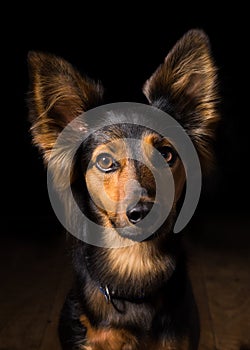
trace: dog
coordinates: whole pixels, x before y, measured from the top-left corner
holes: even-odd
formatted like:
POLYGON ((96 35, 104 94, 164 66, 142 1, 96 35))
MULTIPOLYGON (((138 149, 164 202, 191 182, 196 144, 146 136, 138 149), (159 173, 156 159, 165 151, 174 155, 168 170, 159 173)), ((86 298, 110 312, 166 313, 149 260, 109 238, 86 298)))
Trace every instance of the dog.
MULTIPOLYGON (((63 306, 59 323, 59 336, 63 350, 83 349, 88 350, 196 350, 199 343, 199 317, 186 266, 186 255, 182 245, 182 234, 173 234, 173 226, 178 215, 185 190, 186 178, 185 167, 174 144, 160 133, 141 125, 124 123, 118 112, 113 112, 109 126, 103 126, 88 136, 80 145, 74 157, 69 184, 65 183, 64 168, 70 166, 67 151, 62 147, 52 151, 61 132, 80 115, 84 117, 78 126, 78 134, 85 135, 89 130, 88 112, 104 104, 102 84, 80 74, 68 61, 50 54, 30 52, 28 56, 30 79, 29 117, 32 124, 31 129, 34 144, 40 148, 46 166, 50 162, 54 167, 53 182, 62 191, 69 185, 76 201, 87 218, 99 225, 106 241, 110 243, 112 247, 95 245, 76 238, 72 241, 72 260, 76 278, 63 306), (126 229, 140 224, 149 214, 156 201, 156 181, 148 163, 153 163, 152 148, 157 149, 170 170, 174 180, 175 189, 173 203, 167 218, 155 232, 151 232, 149 236, 138 239, 126 229), (138 148, 119 141, 128 138, 136 139, 138 148), (112 199, 112 207, 108 206, 107 197, 112 199), (113 237, 107 231, 107 227, 112 229, 113 237), (113 241, 118 242, 118 246, 112 246, 113 241), (122 234, 117 228, 124 228, 122 234)), ((202 29, 194 29, 188 31, 174 46, 165 59, 143 86, 143 92, 151 106, 172 116, 184 129, 191 139, 198 153, 202 168, 205 172, 213 162, 212 141, 214 137, 216 124, 219 118, 217 110, 217 70, 211 53, 209 39, 202 29)), ((161 193, 157 205, 160 213, 167 205, 166 194, 161 193)), ((71 209, 67 207, 66 214, 72 216, 71 209)), ((163 167, 159 166, 156 172, 161 173, 163 167)))

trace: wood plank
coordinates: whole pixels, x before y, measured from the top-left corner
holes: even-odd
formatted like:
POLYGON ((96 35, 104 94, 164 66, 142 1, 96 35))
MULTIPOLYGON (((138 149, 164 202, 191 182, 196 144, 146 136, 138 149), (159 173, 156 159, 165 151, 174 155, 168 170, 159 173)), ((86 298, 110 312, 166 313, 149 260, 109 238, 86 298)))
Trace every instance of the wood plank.
POLYGON ((203 220, 202 234, 200 235, 198 244, 195 249, 199 263, 202 266, 205 288, 207 295, 212 326, 215 338, 215 348, 218 350, 229 350, 250 349, 250 257, 249 253, 250 249, 249 229, 250 225, 249 219, 245 217, 228 216, 224 217, 221 215, 217 217, 212 217, 209 221, 203 220))
POLYGON ((60 279, 60 273, 62 266, 60 261, 63 248, 62 239, 59 237, 52 239, 50 237, 41 239, 16 240, 16 245, 12 243, 4 247, 9 253, 13 254, 10 259, 12 263, 6 265, 1 274, 4 278, 4 286, 1 290, 0 306, 1 310, 0 323, 1 327, 0 336, 0 350, 34 350, 39 348, 41 343, 44 332, 54 301, 56 292, 60 279))
MULTIPOLYGON (((57 333, 58 316, 72 278, 70 263, 66 254, 64 235, 48 237, 9 237, 3 240, 0 249, 0 279, 2 283, 0 291, 0 350, 60 350, 57 333)), ((199 350, 250 350, 250 258, 249 219, 243 222, 234 217, 234 221, 223 218, 210 218, 210 222, 204 221, 204 225, 198 225, 202 230, 202 235, 198 235, 189 241, 190 273, 192 282, 201 317, 201 338, 199 350)))
POLYGON ((200 326, 201 330, 200 337, 199 350, 211 350, 215 349, 215 340, 213 326, 210 313, 205 282, 204 278, 204 274, 202 266, 199 255, 194 247, 195 246, 189 246, 188 250, 189 254, 189 273, 191 280, 194 294, 198 308, 199 312, 200 320, 200 326))
POLYGON ((250 346, 250 336, 249 332, 250 328, 250 272, 249 274, 250 259, 246 257, 233 256, 233 252, 226 253, 216 252, 204 252, 204 258, 207 262, 205 265, 205 281, 207 290, 213 325, 215 330, 216 346, 218 350, 238 350, 242 344, 250 346))
POLYGON ((60 312, 65 300, 65 298, 72 284, 73 277, 72 275, 72 271, 69 264, 70 264, 69 259, 66 259, 63 265, 60 281, 55 295, 55 299, 52 307, 43 337, 41 345, 39 350, 61 350, 58 335, 58 323, 60 312))

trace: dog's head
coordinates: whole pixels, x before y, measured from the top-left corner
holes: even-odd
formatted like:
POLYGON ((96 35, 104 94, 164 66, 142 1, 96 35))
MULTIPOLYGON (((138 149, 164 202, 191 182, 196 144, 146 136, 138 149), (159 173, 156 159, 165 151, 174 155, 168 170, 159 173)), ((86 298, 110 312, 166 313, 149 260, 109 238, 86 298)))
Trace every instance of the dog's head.
MULTIPOLYGON (((75 157, 75 168, 72 174, 71 185, 75 190, 80 205, 89 217, 106 227, 123 228, 139 224, 147 216, 153 205, 159 208, 155 211, 161 216, 170 204, 166 193, 160 193, 156 200, 156 191, 155 174, 151 172, 152 166, 167 190, 167 179, 161 177, 164 164, 171 170, 174 181, 175 189, 166 228, 171 229, 177 205, 184 189, 186 180, 184 167, 173 142, 154 130, 139 125, 123 123, 122 115, 108 115, 116 124, 103 127, 85 139, 75 157), (164 162, 157 163, 155 149, 161 154, 164 162), (128 142, 129 138, 137 142, 128 142)), ((204 171, 211 165, 212 155, 210 142, 214 134, 214 126, 218 118, 216 111, 216 71, 211 54, 207 36, 200 30, 191 30, 180 39, 151 77, 145 83, 143 91, 151 105, 168 113, 180 123, 192 140, 198 152, 204 171)), ((80 75, 77 70, 64 60, 51 55, 31 52, 29 56, 31 79, 30 118, 32 122, 32 132, 34 143, 38 145, 44 156, 44 160, 47 165, 58 136, 65 127, 79 115, 83 114, 83 120, 78 127, 78 134, 84 135, 89 129, 88 117, 84 118, 84 112, 103 104, 103 89, 100 83, 96 83, 88 78, 80 75)), ((60 172, 54 175, 55 180, 59 186, 64 187, 63 168, 67 166, 67 152, 61 148, 53 161, 60 164, 60 172)))

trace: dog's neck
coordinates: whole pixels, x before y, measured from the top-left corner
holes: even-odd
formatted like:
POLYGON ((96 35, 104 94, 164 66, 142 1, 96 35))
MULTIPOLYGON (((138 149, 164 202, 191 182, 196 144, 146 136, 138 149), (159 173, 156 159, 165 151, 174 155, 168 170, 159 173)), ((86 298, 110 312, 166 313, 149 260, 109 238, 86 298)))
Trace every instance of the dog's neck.
POLYGON ((111 303, 115 300, 127 301, 140 303, 152 298, 153 295, 161 289, 165 287, 176 268, 176 266, 180 252, 176 245, 179 246, 178 242, 170 240, 167 244, 168 248, 158 252, 157 247, 153 246, 153 242, 146 242, 143 247, 141 242, 137 247, 118 250, 102 250, 94 255, 90 254, 84 254, 84 262, 86 266, 88 274, 88 283, 91 283, 94 289, 98 290, 101 296, 105 299, 107 303, 111 303), (137 259, 142 262, 135 262, 134 270, 131 262, 134 258, 133 253, 137 259), (104 265, 101 258, 105 257, 104 261, 107 261, 107 254, 110 266, 104 265), (149 250, 149 256, 145 256, 145 249, 149 250), (127 264, 122 254, 127 257, 127 264), (114 264, 114 270, 111 269, 114 264), (119 271, 117 274, 114 272, 119 271))
POLYGON ((130 297, 130 296, 126 294, 122 294, 122 293, 117 291, 111 287, 110 289, 107 285, 105 287, 99 286, 99 289, 100 291, 103 295, 107 303, 112 303, 110 304, 114 305, 114 300, 128 301, 130 302, 137 303, 141 303, 146 301, 149 297, 146 295, 145 294, 143 290, 139 293, 130 297))
POLYGON ((119 300, 134 302, 138 302, 137 303, 145 301, 149 296, 147 293, 145 293, 144 289, 138 290, 136 290, 136 293, 129 293, 123 289, 121 290, 118 286, 118 288, 113 285, 110 282, 106 284, 105 285, 104 281, 99 281, 95 276, 94 278, 89 265, 89 261, 85 256, 85 261, 88 273, 88 276, 94 288, 94 289, 98 290, 108 304, 110 303, 113 304, 114 299, 119 300))

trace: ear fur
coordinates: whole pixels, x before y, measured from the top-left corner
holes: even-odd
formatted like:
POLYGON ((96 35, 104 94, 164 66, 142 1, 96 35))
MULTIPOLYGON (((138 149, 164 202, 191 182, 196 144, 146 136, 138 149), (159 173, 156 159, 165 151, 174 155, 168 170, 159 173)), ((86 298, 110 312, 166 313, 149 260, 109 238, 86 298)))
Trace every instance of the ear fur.
POLYGON ((151 104, 165 111, 175 118, 185 129, 193 141, 199 153, 201 162, 207 169, 212 162, 212 153, 210 147, 210 142, 214 135, 215 124, 218 120, 217 105, 217 85, 216 68, 210 50, 209 40, 205 33, 201 30, 190 30, 178 41, 166 57, 164 61, 146 82, 143 88, 143 92, 151 104))
MULTIPOLYGON (((201 30, 190 30, 180 39, 166 57, 164 62, 146 82, 143 88, 144 94, 152 105, 164 110, 177 119, 191 137, 199 153, 201 161, 208 167, 212 160, 212 153, 210 147, 210 142, 214 135, 214 128, 218 119, 217 106, 216 70, 210 50, 208 36, 201 30)), ((70 121, 85 111, 101 104, 103 93, 102 86, 86 77, 82 77, 77 70, 64 60, 53 55, 36 52, 30 52, 28 57, 31 87, 29 102, 30 119, 32 123, 31 133, 32 132, 34 144, 38 145, 44 155, 45 164, 47 163, 52 148, 58 135, 70 121)))
POLYGON ((36 144, 44 154, 45 163, 47 163, 52 149, 58 135, 66 125, 83 112, 100 104, 102 99, 103 91, 102 86, 86 77, 82 77, 78 71, 68 62, 54 55, 37 52, 29 52, 28 58, 31 86, 30 90, 29 107, 29 114, 32 125, 31 130, 34 144, 36 144))

